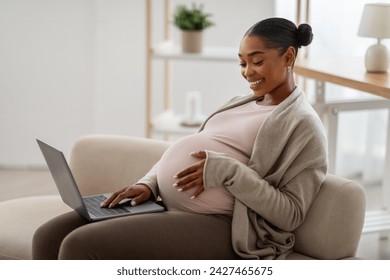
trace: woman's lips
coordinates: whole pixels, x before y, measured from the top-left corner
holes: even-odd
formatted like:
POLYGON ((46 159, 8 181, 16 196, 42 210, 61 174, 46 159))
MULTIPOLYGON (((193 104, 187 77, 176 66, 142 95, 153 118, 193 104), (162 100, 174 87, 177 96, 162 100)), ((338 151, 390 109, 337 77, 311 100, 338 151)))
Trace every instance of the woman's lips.
POLYGON ((261 79, 253 81, 248 81, 251 88, 254 88, 260 84, 264 81, 264 79, 261 79))

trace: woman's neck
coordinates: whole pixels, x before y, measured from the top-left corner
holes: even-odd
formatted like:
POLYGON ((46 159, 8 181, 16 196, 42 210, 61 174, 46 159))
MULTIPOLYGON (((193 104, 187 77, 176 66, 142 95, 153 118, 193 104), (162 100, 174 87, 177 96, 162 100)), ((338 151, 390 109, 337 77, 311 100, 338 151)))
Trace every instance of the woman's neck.
POLYGON ((261 102, 261 104, 266 106, 277 105, 284 101, 294 90, 296 86, 295 83, 294 78, 291 76, 287 83, 282 84, 282 85, 271 92, 266 94, 261 102))

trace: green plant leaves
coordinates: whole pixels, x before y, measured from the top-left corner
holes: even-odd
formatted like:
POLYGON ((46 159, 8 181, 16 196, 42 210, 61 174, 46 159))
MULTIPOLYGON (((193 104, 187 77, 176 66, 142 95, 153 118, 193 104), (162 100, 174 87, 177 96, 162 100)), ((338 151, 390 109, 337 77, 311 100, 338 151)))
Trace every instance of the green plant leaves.
POLYGON ((197 7, 194 3, 190 9, 184 5, 179 5, 176 9, 173 18, 173 22, 175 26, 182 30, 189 30, 198 31, 203 30, 214 25, 214 23, 210 20, 211 14, 204 13, 201 6, 197 7))

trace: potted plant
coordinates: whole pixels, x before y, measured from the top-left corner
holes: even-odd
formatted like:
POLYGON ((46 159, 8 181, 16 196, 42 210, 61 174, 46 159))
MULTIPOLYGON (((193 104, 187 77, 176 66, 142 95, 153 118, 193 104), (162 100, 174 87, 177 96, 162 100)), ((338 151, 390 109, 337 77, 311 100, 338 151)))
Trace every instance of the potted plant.
POLYGON ((202 51, 203 30, 214 25, 214 23, 209 19, 211 14, 204 13, 201 4, 198 8, 194 3, 190 9, 184 5, 179 5, 176 9, 173 16, 173 24, 177 27, 182 31, 182 48, 183 52, 187 52, 194 53, 202 51))

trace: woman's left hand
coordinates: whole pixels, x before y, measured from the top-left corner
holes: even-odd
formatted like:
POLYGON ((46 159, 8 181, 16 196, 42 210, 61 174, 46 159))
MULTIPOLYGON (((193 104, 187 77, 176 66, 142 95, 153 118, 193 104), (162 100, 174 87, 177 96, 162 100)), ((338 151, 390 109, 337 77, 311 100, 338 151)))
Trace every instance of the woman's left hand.
POLYGON ((176 174, 175 177, 177 180, 173 186, 178 188, 178 191, 185 191, 193 188, 197 188, 194 194, 190 199, 193 199, 200 195, 205 189, 204 188, 203 175, 204 167, 206 159, 206 151, 199 151, 197 152, 192 152, 190 155, 196 158, 200 159, 200 161, 192 165, 176 174))

